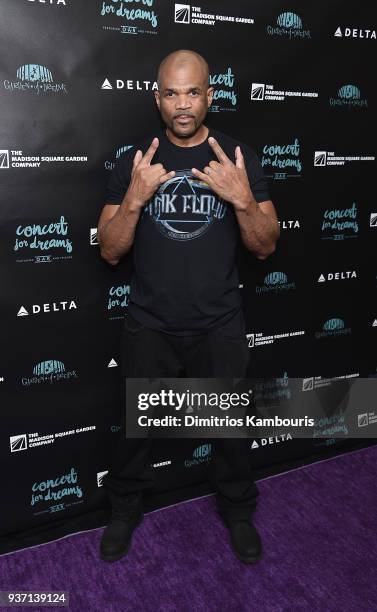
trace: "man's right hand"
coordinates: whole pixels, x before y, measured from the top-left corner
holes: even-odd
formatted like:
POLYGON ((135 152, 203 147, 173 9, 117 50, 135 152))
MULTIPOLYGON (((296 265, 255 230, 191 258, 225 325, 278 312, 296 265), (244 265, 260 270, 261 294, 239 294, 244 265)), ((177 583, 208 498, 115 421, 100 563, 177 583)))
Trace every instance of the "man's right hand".
POLYGON ((127 201, 129 202, 129 208, 135 210, 140 210, 162 183, 171 178, 175 175, 175 171, 167 172, 161 163, 155 164, 150 163, 159 145, 159 140, 155 137, 143 157, 142 150, 137 150, 134 157, 130 184, 126 194, 127 201))

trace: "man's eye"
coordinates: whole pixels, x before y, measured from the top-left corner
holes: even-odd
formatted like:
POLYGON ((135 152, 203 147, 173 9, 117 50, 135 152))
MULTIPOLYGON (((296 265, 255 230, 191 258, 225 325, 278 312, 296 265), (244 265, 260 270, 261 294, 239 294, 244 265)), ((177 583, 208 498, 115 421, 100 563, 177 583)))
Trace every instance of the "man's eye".
POLYGON ((199 95, 199 92, 195 91, 192 91, 191 94, 195 96, 199 95))

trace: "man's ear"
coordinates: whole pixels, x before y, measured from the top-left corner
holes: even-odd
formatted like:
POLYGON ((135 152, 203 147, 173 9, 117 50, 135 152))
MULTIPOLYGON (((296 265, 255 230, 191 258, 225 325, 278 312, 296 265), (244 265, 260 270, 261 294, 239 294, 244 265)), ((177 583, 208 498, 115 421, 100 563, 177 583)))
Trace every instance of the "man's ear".
POLYGON ((214 92, 214 88, 213 87, 209 87, 207 90, 207 100, 208 108, 211 105, 213 97, 214 92))
POLYGON ((159 110, 160 108, 160 94, 158 90, 154 90, 154 94, 156 103, 158 107, 159 110))

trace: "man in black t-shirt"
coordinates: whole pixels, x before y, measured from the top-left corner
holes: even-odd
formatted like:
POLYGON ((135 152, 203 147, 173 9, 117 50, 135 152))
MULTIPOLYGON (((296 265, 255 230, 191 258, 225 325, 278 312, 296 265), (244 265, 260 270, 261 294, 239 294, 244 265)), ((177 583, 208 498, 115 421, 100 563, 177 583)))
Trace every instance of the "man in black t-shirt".
MULTIPOLYGON (((264 259, 274 251, 279 234, 279 226, 274 206, 270 199, 260 162, 252 149, 215 129, 206 127, 203 122, 212 100, 213 88, 209 86, 209 72, 207 62, 195 52, 182 50, 171 53, 160 63, 155 98, 166 128, 129 149, 117 162, 110 178, 105 203, 98 225, 98 235, 102 258, 114 266, 132 247, 133 263, 130 298, 122 336, 122 374, 128 377, 242 377, 246 375, 249 358, 236 263, 236 248, 240 240, 259 259, 264 259)), ((247 563, 254 563, 261 555, 260 537, 250 519, 250 512, 255 509, 258 490, 252 478, 248 447, 243 439, 219 439, 214 442, 215 455, 210 465, 209 476, 217 493, 218 510, 230 532, 233 549, 238 558, 247 563)), ((133 530, 142 519, 142 492, 154 484, 148 462, 150 443, 148 439, 124 439, 117 450, 114 466, 103 480, 112 504, 112 516, 101 542, 101 558, 109 561, 121 558, 129 549, 133 530)))

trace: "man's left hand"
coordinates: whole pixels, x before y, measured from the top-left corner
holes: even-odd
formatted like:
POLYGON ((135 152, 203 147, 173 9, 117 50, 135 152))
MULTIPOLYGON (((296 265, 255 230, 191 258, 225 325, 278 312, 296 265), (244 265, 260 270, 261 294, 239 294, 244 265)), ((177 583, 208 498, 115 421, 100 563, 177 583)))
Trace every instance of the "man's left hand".
POLYGON ((233 204, 234 208, 240 211, 244 211, 254 199, 250 187, 243 156, 239 146, 236 147, 235 154, 236 163, 234 164, 225 153, 214 138, 210 137, 208 142, 216 155, 219 161, 210 161, 208 166, 201 172, 195 168, 192 168, 193 175, 208 184, 211 189, 221 198, 233 204))

